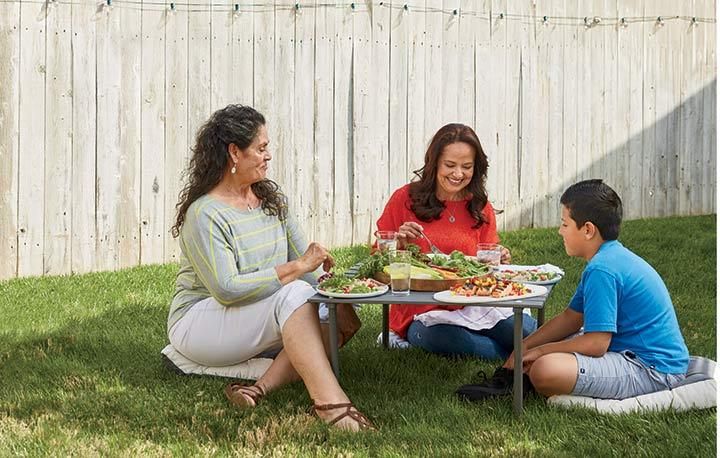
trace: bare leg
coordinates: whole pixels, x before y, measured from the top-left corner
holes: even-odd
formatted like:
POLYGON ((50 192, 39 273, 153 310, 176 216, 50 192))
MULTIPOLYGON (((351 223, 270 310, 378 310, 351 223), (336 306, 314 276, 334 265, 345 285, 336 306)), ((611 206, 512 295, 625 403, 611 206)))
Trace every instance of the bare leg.
POLYGON ((353 304, 338 304, 337 307, 338 342, 341 347, 351 339, 361 327, 361 322, 354 309, 353 304))
POLYGON ((533 363, 528 372, 530 378, 536 391, 541 394, 548 397, 554 395, 571 393, 575 386, 577 378, 577 361, 574 355, 569 353, 550 353, 539 358, 533 363))
MULTIPOLYGON (((259 386, 267 393, 285 384, 303 379, 312 399, 318 404, 334 404, 350 402, 335 378, 327 358, 328 352, 328 326, 320 326, 317 317, 317 309, 314 305, 306 303, 295 311, 286 322, 282 330, 284 347, 264 375, 254 383, 259 386)), ((358 424, 350 418, 346 417, 335 425, 340 428, 358 430, 358 424)), ((327 411, 319 411, 318 416, 327 421, 332 420, 345 409, 336 409, 327 411)), ((349 340, 359 327, 359 319, 356 326, 350 325, 344 329, 354 329, 347 338, 339 330, 341 346, 345 337, 349 340)), ((346 320, 358 319, 349 304, 351 315, 344 315, 346 320)), ((248 397, 249 402, 254 406, 254 401, 248 397)))
MULTIPOLYGON (((323 346, 320 328, 317 316, 316 308, 309 304, 305 304, 294 312, 286 322, 282 330, 284 347, 286 353, 292 365, 303 380, 311 398, 317 404, 329 404, 348 403, 349 399, 340 386, 332 371, 323 346)), ((335 424, 340 428, 357 430, 359 425, 353 418, 346 417, 335 424)), ((324 411, 318 411, 318 416, 326 421, 330 421, 345 409, 335 409, 324 411)))
MULTIPOLYGON (((266 394, 286 384, 300 380, 300 377, 295 370, 287 356, 286 350, 282 350, 276 357, 274 361, 265 373, 256 381, 255 385, 259 385, 266 394)), ((361 325, 360 321, 355 312, 351 304, 342 304, 338 309, 338 341, 341 348, 357 331, 361 325)), ((325 350, 325 354, 329 356, 329 326, 322 323, 321 328, 322 339, 325 350)), ((248 400, 252 403, 252 399, 248 400)))

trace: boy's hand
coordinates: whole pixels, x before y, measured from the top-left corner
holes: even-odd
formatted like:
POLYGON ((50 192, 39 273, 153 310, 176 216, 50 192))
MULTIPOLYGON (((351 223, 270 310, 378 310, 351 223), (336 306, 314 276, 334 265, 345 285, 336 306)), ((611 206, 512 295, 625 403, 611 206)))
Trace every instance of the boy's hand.
MULTIPOLYGON (((514 351, 512 351, 502 367, 511 370, 515 369, 514 368, 514 351)), ((522 345, 523 352, 523 356, 525 355, 526 351, 526 347, 524 343, 522 345)))
POLYGON ((536 347, 530 350, 523 354, 523 372, 527 373, 530 369, 532 365, 537 359, 545 354, 542 350, 542 346, 536 347))

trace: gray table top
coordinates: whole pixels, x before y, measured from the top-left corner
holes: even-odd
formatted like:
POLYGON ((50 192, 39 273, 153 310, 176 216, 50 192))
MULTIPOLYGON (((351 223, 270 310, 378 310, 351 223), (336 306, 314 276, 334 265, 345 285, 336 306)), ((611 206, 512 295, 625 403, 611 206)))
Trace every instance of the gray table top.
POLYGON ((425 304, 449 306, 452 305, 475 306, 510 307, 519 307, 537 309, 542 309, 554 285, 546 285, 548 292, 542 296, 538 296, 525 299, 519 299, 487 303, 463 304, 451 304, 437 301, 433 298, 434 292, 422 292, 412 291, 407 296, 395 295, 390 292, 381 295, 363 298, 331 298, 318 293, 308 299, 308 302, 317 303, 346 303, 369 304, 397 304, 416 305, 425 304))

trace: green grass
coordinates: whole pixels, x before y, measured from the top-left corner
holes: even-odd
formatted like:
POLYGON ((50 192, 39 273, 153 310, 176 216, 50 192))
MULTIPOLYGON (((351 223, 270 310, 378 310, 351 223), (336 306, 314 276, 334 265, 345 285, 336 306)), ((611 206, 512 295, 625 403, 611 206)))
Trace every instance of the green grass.
MULTIPOLYGON (((527 400, 524 418, 513 418, 510 398, 477 405, 460 403, 452 397, 453 390, 480 369, 492 369, 497 363, 438 357, 418 351, 383 351, 373 345, 380 328, 380 307, 366 305, 361 311, 364 327, 341 353, 342 383, 354 401, 379 425, 380 432, 356 435, 333 431, 306 413, 310 400, 300 383, 273 393, 256 410, 240 412, 229 406, 221 391, 226 381, 215 377, 180 377, 164 369, 158 352, 166 343, 165 322, 177 266, 167 265, 77 276, 18 279, 0 284, 0 455, 145 455, 153 456, 188 455, 295 456, 300 455, 393 456, 714 456, 716 448, 716 410, 606 416, 583 410, 560 410, 549 407, 536 395, 527 400)), ((714 216, 631 221, 624 224, 621 241, 655 266, 669 286, 690 353, 716 358, 716 225, 714 216)), ((512 249, 515 263, 552 263, 563 267, 567 274, 548 300, 547 318, 561 312, 573 292, 585 263, 567 257, 555 229, 529 229, 502 234, 503 243, 512 249)), ((340 262, 348 265, 366 250, 364 246, 333 250, 340 262)))

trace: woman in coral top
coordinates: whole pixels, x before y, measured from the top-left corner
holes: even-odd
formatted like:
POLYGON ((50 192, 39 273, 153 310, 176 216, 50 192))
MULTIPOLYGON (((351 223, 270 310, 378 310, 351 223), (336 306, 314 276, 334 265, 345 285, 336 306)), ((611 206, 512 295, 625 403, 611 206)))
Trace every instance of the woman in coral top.
MULTIPOLYGON (((377 222, 377 229, 397 231, 400 248, 410 242, 419 245, 423 252, 430 252, 430 247, 422 232, 445 254, 457 249, 468 255, 475 256, 477 243, 499 243, 496 225, 495 212, 489 201, 485 185, 487 177, 488 161, 477 136, 470 127, 460 124, 447 124, 435 134, 426 152, 424 167, 414 172, 418 179, 400 188, 394 192, 377 222)), ((470 355, 490 359, 504 359, 512 352, 513 316, 483 323, 486 328, 477 331, 451 324, 424 325, 416 317, 434 310, 453 310, 461 307, 428 305, 411 306, 394 304, 390 310, 390 329, 400 337, 407 339, 410 344, 430 352, 452 355, 470 355)), ((523 331, 526 336, 538 326, 532 317, 523 315, 523 331)), ((502 263, 508 263, 510 259, 509 250, 503 249, 502 263)))

